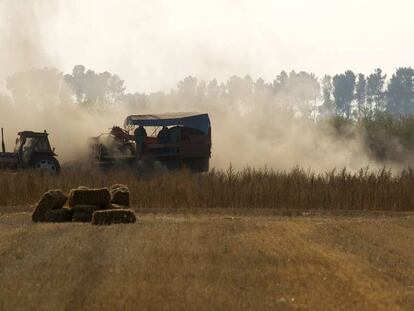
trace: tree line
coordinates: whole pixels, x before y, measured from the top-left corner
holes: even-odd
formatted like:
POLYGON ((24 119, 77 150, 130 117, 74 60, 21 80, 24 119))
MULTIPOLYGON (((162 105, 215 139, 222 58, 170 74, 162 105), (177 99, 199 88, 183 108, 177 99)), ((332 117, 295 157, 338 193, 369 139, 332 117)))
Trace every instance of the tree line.
MULTIPOLYGON (((196 103, 212 101, 219 98, 242 102, 247 105, 252 105, 260 99, 265 99, 274 107, 288 111, 296 115, 315 118, 330 117, 340 117, 351 120, 359 120, 363 118, 371 119, 384 112, 394 116, 414 114, 414 70, 410 67, 403 67, 397 69, 388 82, 387 77, 380 68, 375 69, 373 73, 366 75, 349 70, 333 76, 325 75, 322 79, 318 79, 314 74, 302 71, 298 72, 292 71, 288 73, 283 70, 272 82, 266 83, 261 77, 254 81, 249 75, 244 77, 232 76, 227 81, 219 83, 214 79, 208 82, 200 81, 196 78, 191 76, 185 78, 177 83, 177 87, 172 92, 196 103)), ((117 76, 107 72, 97 73, 91 70, 86 70, 83 65, 74 66, 72 73, 64 75, 65 80, 74 92, 78 104, 86 106, 98 103, 114 103, 121 102, 135 108, 155 102, 172 94, 154 93, 125 93, 124 81, 117 76)))
POLYGON ((162 102, 183 100, 195 106, 201 105, 208 110, 208 104, 218 103, 232 107, 238 106, 253 109, 260 106, 273 111, 281 111, 297 116, 315 119, 338 117, 348 120, 373 119, 384 113, 394 116, 410 115, 414 113, 414 70, 410 67, 398 68, 389 80, 380 68, 376 69, 370 75, 357 74, 350 70, 332 76, 326 75, 321 79, 311 73, 300 71, 282 72, 271 82, 266 82, 261 78, 254 80, 249 76, 241 77, 235 75, 220 84, 215 78, 208 82, 189 76, 178 82, 176 87, 168 93, 162 92, 145 93, 135 92, 126 92, 125 83, 118 75, 107 72, 96 72, 81 65, 76 65, 70 74, 64 74, 53 68, 35 69, 14 74, 7 79, 7 86, 12 98, 0 93, 0 102, 8 101, 17 103, 30 102, 48 104, 58 101, 71 101, 82 107, 102 109, 107 105, 123 104, 138 111, 144 107, 157 105, 162 102), (69 89, 62 88, 63 81, 69 89))
POLYGON ((65 74, 54 68, 32 69, 14 74, 7 79, 8 94, 0 94, 0 111, 13 111, 13 106, 47 111, 52 105, 57 106, 64 103, 90 111, 105 111, 106 107, 115 107, 121 104, 125 110, 134 113, 153 111, 192 110, 211 112, 230 118, 234 116, 248 120, 247 124, 254 124, 254 132, 261 137, 274 137, 273 127, 267 126, 273 122, 275 114, 284 114, 292 123, 301 118, 314 121, 316 127, 328 125, 335 130, 335 135, 344 139, 352 139, 354 134, 362 135, 368 152, 376 159, 401 163, 414 163, 414 70, 410 68, 398 68, 388 79, 381 69, 376 69, 369 75, 357 74, 349 70, 332 76, 326 75, 320 80, 315 74, 302 71, 281 72, 270 82, 266 82, 262 78, 254 79, 248 75, 243 77, 234 75, 225 81, 220 82, 215 79, 204 81, 192 76, 185 77, 169 92, 127 92, 124 81, 118 75, 107 72, 97 72, 82 65, 76 65, 71 73, 65 74))

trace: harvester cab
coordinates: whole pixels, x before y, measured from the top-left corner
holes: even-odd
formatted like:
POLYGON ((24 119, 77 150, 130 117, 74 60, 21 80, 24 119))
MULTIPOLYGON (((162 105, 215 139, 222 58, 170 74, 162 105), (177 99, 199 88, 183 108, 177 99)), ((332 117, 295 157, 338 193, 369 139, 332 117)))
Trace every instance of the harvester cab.
POLYGON ((18 133, 18 137, 14 148, 14 152, 6 152, 4 144, 3 131, 2 132, 2 153, 0 153, 0 168, 17 169, 21 168, 22 169, 31 168, 49 172, 53 174, 58 174, 60 171, 60 165, 55 156, 57 156, 51 146, 48 138, 48 134, 46 131, 42 132, 24 131, 18 133))

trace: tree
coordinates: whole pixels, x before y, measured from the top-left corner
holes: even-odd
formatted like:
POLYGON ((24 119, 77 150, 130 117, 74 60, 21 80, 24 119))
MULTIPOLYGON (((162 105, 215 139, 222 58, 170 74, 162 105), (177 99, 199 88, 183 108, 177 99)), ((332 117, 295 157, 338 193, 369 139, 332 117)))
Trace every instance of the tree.
POLYGON ((7 82, 7 88, 11 93, 14 103, 21 105, 25 105, 29 107, 28 105, 35 108, 46 107, 49 105, 54 105, 70 99, 65 97, 64 83, 62 83, 63 77, 62 73, 55 69, 51 68, 47 68, 39 69, 35 68, 25 71, 19 72, 8 77, 7 82))
POLYGON ((285 111, 294 115, 307 117, 316 116, 316 101, 320 94, 320 85, 318 79, 314 74, 302 71, 300 72, 291 71, 288 76, 283 70, 273 82, 272 86, 275 102, 280 110, 285 111))
POLYGON ((384 87, 385 83, 386 75, 382 75, 382 70, 377 67, 374 72, 368 76, 366 83, 366 94, 367 110, 369 114, 377 113, 385 110, 385 96, 384 87))
POLYGON ((125 94, 122 98, 122 102, 130 108, 139 111, 146 107, 148 104, 148 96, 144 93, 127 93, 129 94, 125 94))
POLYGON ((177 86, 178 92, 181 95, 187 97, 195 97, 197 92, 197 88, 198 82, 197 78, 190 76, 189 76, 178 82, 177 86))
POLYGON ((75 94, 77 102, 77 103, 81 104, 84 100, 85 93, 84 89, 85 71, 85 67, 82 65, 75 65, 72 71, 72 75, 68 74, 64 76, 65 80, 67 83, 71 88, 75 94))
POLYGON ((413 84, 414 74, 414 70, 410 67, 407 68, 398 68, 396 72, 392 77, 388 86, 387 93, 387 100, 386 111, 394 115, 414 114, 414 88, 413 84))
POLYGON ((286 87, 289 77, 287 73, 284 71, 282 71, 276 78, 273 82, 273 92, 277 94, 278 92, 286 87))
POLYGON ((333 79, 333 88, 334 86, 333 94, 335 101, 337 115, 345 116, 348 120, 351 116, 352 106, 352 102, 354 98, 355 82, 355 75, 352 71, 348 70, 343 74, 335 75, 333 79))
POLYGON ((253 93, 253 81, 250 76, 246 75, 243 79, 235 75, 228 80, 226 86, 227 86, 228 94, 230 98, 237 101, 241 101, 245 102, 253 93))
POLYGON ((332 94, 333 88, 332 81, 332 77, 328 75, 325 75, 322 80, 321 82, 322 86, 322 100, 323 100, 322 104, 319 108, 319 112, 324 116, 331 117, 335 115, 335 105, 333 100, 332 99, 332 94))
POLYGON ((360 73, 359 75, 358 73, 358 78, 356 84, 355 96, 357 104, 357 118, 359 119, 363 116, 365 115, 365 111, 366 91, 366 82, 365 75, 360 73))
POLYGON ((74 93, 78 104, 87 105, 98 105, 102 107, 106 104, 113 104, 121 100, 125 90, 124 83, 119 77, 108 72, 96 73, 92 70, 86 70, 83 65, 76 65, 73 69, 72 74, 68 74, 64 76, 66 82, 74 93))
POLYGON ((208 84, 207 89, 207 96, 209 100, 217 100, 220 95, 220 89, 218 83, 216 79, 212 79, 208 84))

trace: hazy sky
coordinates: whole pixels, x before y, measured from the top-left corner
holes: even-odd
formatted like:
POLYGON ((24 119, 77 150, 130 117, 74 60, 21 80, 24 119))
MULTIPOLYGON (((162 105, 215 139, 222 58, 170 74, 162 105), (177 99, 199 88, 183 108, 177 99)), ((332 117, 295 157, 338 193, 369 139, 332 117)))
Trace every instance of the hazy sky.
MULTIPOLYGON (((368 73, 380 65, 386 72, 392 72, 396 66, 413 66, 414 52, 414 17, 414 1, 404 0, 385 1, 375 0, 288 0, 284 1, 270 0, 210 0, 206 1, 188 0, 156 0, 148 1, 126 0, 0 0, 1 17, 3 21, 3 33, 0 37, 1 49, 13 43, 13 37, 6 38, 4 31, 11 31, 14 26, 22 28, 21 32, 34 33, 43 55, 36 60, 36 66, 44 64, 55 66, 68 73, 75 64, 81 64, 98 71, 107 70, 120 75, 126 82, 129 91, 149 91, 170 89, 179 80, 188 75, 193 75, 206 79, 214 77, 225 79, 234 74, 244 75, 249 74, 254 78, 261 77, 270 81, 282 70, 307 70, 317 74, 342 72, 347 69, 368 73), (21 27, 28 15, 40 23, 21 27)), ((4 50, 0 56, 0 65, 8 61, 4 50)))

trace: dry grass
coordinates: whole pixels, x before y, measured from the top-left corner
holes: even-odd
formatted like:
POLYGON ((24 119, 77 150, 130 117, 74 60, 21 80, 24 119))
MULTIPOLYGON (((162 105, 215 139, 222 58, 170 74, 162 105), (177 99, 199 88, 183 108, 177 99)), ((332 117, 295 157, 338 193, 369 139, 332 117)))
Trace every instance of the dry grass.
POLYGON ((349 172, 345 170, 316 173, 297 168, 287 172, 248 168, 237 172, 231 167, 224 171, 214 170, 206 174, 194 174, 184 171, 158 174, 150 178, 139 178, 135 172, 127 170, 101 172, 95 169, 80 168, 76 169, 63 169, 60 176, 54 177, 31 172, 0 172, 0 205, 13 205, 30 204, 36 202, 45 190, 58 188, 67 192, 81 185, 91 187, 105 187, 118 183, 127 184, 131 192, 131 205, 140 208, 156 208, 160 207, 179 208, 208 208, 212 207, 229 208, 261 208, 294 209, 387 210, 414 211, 414 168, 409 168, 395 175, 385 169, 374 171, 362 168, 359 172, 349 172))
POLYGON ((0 217, 0 310, 23 310, 35 308, 41 310, 287 310, 414 310, 414 217, 370 217, 367 211, 365 216, 356 218, 338 217, 242 217, 232 218, 220 216, 140 215, 136 224, 95 227, 88 224, 32 224, 28 214, 6 214, 0 217))

